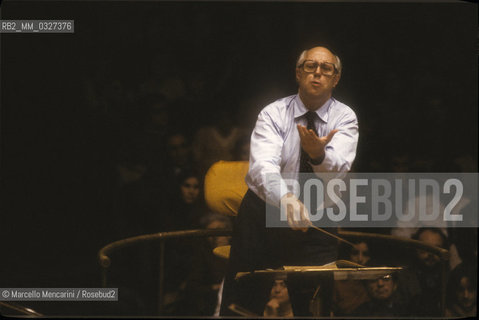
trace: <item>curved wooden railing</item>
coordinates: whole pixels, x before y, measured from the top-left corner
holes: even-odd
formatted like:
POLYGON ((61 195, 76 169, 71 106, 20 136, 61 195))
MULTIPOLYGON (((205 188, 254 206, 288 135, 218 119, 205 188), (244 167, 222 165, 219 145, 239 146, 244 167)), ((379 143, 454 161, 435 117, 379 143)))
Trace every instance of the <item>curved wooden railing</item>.
POLYGON ((205 237, 216 236, 230 236, 232 231, 228 229, 198 229, 196 230, 188 230, 156 233, 136 236, 116 241, 109 244, 100 249, 98 253, 98 256, 100 264, 103 268, 107 268, 110 266, 111 262, 109 255, 116 250, 133 245, 137 245, 146 242, 155 241, 159 241, 177 238, 205 237))
POLYGON ((99 262, 102 269, 102 286, 107 287, 107 271, 111 264, 111 258, 108 256, 114 252, 114 251, 131 246, 141 244, 146 242, 159 241, 160 245, 159 270, 159 280, 158 287, 159 299, 158 312, 161 316, 163 309, 163 305, 162 301, 164 286, 164 275, 165 255, 164 257, 165 242, 170 239, 187 238, 195 238, 217 236, 231 236, 232 231, 228 229, 198 229, 196 230, 187 230, 181 231, 163 232, 136 236, 116 241, 108 244, 99 250, 98 255, 99 262))
POLYGON ((449 260, 449 251, 445 249, 438 247, 429 245, 423 242, 417 240, 400 237, 390 235, 371 233, 357 232, 353 231, 341 230, 337 233, 340 235, 349 239, 358 239, 371 240, 375 241, 382 240, 413 248, 417 249, 421 249, 435 254, 439 256, 443 260, 449 260))

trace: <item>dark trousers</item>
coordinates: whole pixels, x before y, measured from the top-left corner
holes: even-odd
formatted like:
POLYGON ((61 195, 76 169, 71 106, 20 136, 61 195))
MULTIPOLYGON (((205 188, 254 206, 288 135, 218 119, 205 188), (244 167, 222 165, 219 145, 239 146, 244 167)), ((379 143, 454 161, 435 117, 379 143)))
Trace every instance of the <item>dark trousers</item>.
MULTIPOLYGON (((266 228, 266 214, 280 216, 279 209, 268 205, 249 189, 241 204, 233 229, 233 235, 229 263, 224 285, 221 311, 222 315, 232 315, 228 310, 228 306, 233 302, 259 315, 263 315, 263 309, 268 300, 273 280, 267 277, 260 278, 256 277, 237 281, 234 279, 237 272, 251 271, 269 268, 278 268, 285 265, 321 265, 337 260, 337 240, 311 228, 306 232, 294 231, 288 227, 284 228, 266 228)), ((321 287, 332 287, 332 278, 330 277, 325 280, 317 279, 309 279, 295 275, 288 278, 287 282, 290 298, 295 316, 309 316, 309 302, 319 281, 321 281, 321 287)), ((336 232, 336 230, 327 229, 331 232, 336 232)), ((326 291, 322 289, 322 294, 326 291)))

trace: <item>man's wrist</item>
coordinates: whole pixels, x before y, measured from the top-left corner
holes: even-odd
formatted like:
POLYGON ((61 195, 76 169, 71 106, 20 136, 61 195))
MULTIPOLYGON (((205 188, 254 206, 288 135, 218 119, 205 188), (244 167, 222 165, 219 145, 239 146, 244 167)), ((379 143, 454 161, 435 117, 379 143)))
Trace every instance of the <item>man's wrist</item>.
POLYGON ((319 157, 311 159, 310 162, 313 165, 320 165, 323 161, 325 157, 325 154, 323 153, 324 154, 319 157))

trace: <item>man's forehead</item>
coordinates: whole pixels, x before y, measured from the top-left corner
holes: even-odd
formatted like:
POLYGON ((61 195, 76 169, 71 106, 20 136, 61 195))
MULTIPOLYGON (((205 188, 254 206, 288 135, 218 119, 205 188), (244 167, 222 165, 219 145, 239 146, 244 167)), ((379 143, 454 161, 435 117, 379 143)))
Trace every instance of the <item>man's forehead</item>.
POLYGON ((314 60, 330 62, 335 62, 334 56, 327 48, 321 47, 316 47, 307 51, 305 56, 306 60, 314 60))
POLYGON ((432 231, 426 230, 422 232, 419 237, 419 240, 427 243, 436 244, 442 244, 442 240, 441 236, 437 233, 432 231))

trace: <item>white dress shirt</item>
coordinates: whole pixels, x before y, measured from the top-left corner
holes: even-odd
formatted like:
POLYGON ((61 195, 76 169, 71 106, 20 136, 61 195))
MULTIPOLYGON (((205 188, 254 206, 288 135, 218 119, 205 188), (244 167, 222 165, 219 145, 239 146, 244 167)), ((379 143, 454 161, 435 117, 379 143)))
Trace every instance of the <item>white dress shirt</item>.
MULTIPOLYGON (((293 175, 297 180, 300 164, 300 138, 296 124, 307 125, 307 120, 303 116, 308 110, 304 105, 298 94, 280 99, 266 106, 260 113, 251 137, 251 147, 248 173, 246 179, 247 186, 262 199, 275 206, 279 206, 280 200, 288 191, 288 187, 283 178, 284 174, 293 175)), ((325 148, 325 157, 321 164, 317 165, 310 164, 316 173, 325 172, 333 172, 344 173, 350 170, 355 157, 358 138, 358 123, 356 115, 350 107, 330 97, 327 102, 316 111, 318 116, 314 122, 319 136, 325 136, 334 129, 339 130, 325 148)))

